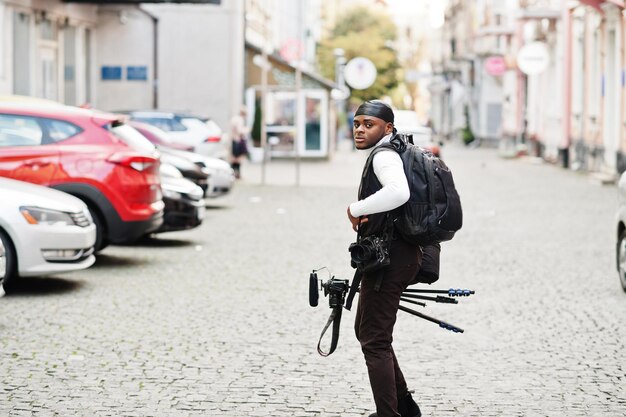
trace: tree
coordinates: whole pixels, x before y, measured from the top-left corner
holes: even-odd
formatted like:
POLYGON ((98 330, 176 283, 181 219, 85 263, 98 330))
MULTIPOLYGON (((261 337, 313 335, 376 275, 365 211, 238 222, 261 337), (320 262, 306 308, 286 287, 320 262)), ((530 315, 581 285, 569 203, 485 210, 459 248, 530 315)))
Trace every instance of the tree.
POLYGON ((335 79, 335 62, 334 49, 339 48, 343 49, 347 60, 360 56, 370 59, 376 66, 378 73, 376 80, 372 86, 365 90, 351 90, 352 99, 359 102, 374 99, 378 99, 390 93, 398 84, 397 71, 399 67, 396 52, 388 45, 396 39, 396 27, 389 16, 381 13, 375 14, 369 9, 365 7, 359 7, 352 10, 339 19, 332 31, 330 38, 322 40, 318 49, 318 63, 321 74, 330 79, 335 79))

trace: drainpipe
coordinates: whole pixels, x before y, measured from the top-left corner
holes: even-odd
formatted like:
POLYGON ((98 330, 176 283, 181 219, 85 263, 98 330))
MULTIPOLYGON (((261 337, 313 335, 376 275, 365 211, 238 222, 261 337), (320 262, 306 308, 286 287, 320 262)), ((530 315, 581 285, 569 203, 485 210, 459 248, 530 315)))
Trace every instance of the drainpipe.
MULTIPOLYGON (((525 74, 518 68, 516 69, 517 77, 517 97, 516 138, 514 138, 514 145, 526 140, 524 140, 525 133, 525 112, 526 114, 525 93, 526 83, 525 74)), ((524 44, 523 31, 525 20, 521 19, 517 21, 516 35, 517 41, 517 50, 520 50, 524 44)))
POLYGON ((571 120, 572 80, 572 44, 573 40, 572 25, 572 10, 568 5, 568 0, 563 0, 563 14, 564 34, 563 89, 562 137, 559 151, 563 168, 569 168, 569 150, 571 143, 571 120))

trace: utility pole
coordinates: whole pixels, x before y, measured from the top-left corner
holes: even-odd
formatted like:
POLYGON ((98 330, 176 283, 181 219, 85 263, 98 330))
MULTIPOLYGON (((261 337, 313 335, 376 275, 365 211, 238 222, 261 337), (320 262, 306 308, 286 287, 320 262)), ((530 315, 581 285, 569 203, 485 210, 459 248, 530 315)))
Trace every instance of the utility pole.
POLYGON ((266 174, 267 150, 267 131, 266 127, 267 123, 267 94, 268 74, 269 66, 267 50, 268 32, 268 25, 269 15, 267 10, 263 10, 263 37, 262 54, 261 77, 261 143, 262 155, 261 178, 261 184, 265 186, 266 174))
POLYGON ((302 93, 302 72, 301 67, 303 43, 302 40, 302 4, 303 0, 297 0, 297 38, 298 50, 296 62, 295 80, 296 100, 296 131, 294 145, 295 154, 296 182, 296 186, 300 186, 300 153, 299 148, 304 138, 301 132, 305 132, 304 125, 306 118, 304 114, 306 110, 306 105, 303 106, 304 100, 302 93))

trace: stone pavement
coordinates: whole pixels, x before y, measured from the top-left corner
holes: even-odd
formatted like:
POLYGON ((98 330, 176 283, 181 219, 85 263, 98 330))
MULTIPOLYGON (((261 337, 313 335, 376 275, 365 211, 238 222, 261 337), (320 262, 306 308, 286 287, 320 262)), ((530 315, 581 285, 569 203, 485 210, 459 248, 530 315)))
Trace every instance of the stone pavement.
MULTIPOLYGON (((311 269, 326 266, 338 277, 351 278, 347 247, 354 238, 344 211, 355 196, 363 155, 342 148, 332 162, 303 163, 300 187, 289 185, 294 166, 284 160, 268 166, 266 186, 259 185, 259 166, 248 164, 243 167, 243 179, 231 195, 211 202, 204 225, 191 231, 170 233, 127 247, 107 247, 90 270, 22 280, 16 292, 0 299, 0 416, 241 416, 356 417, 374 411, 364 363, 352 330, 353 313, 345 311, 338 350, 328 358, 319 357, 314 347, 330 312, 324 297, 316 309, 308 307, 308 275, 311 269)), ((442 278, 433 288, 464 287, 476 290, 476 294, 457 305, 429 305, 424 312, 466 329, 461 335, 400 312, 393 342, 400 363, 425 416, 626 416, 626 294, 621 290, 614 265, 616 189, 552 166, 498 158, 495 150, 446 145, 442 152, 453 171, 464 204, 465 226, 456 238, 443 245, 442 278)))

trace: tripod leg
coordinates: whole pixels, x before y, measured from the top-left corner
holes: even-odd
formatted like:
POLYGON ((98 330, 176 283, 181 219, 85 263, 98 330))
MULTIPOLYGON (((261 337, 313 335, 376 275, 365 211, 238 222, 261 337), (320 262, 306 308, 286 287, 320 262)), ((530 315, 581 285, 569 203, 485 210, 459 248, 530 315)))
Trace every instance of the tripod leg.
POLYGON ((403 311, 432 322, 437 324, 441 327, 448 330, 452 331, 456 333, 463 333, 464 330, 450 324, 429 316, 408 308, 401 305, 400 304, 399 309, 403 311))

